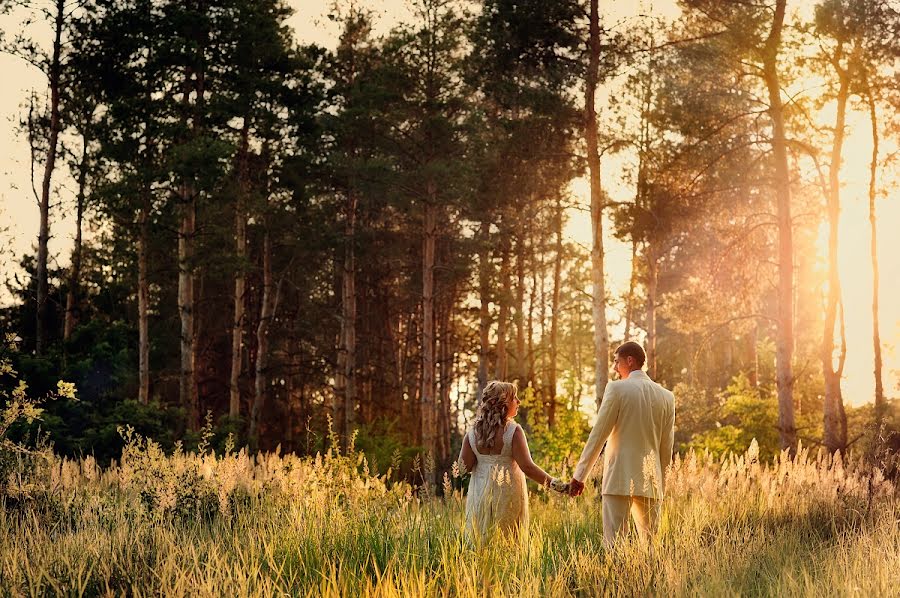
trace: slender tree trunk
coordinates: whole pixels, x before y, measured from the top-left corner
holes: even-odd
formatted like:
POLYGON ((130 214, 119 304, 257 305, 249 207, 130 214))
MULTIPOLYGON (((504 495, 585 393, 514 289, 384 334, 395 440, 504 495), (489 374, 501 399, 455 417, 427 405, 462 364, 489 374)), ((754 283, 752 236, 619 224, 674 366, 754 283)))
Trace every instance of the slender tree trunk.
MULTIPOLYGON (((336 356, 335 363, 333 393, 329 408, 331 418, 332 430, 340 442, 339 449, 343 451, 346 447, 345 443, 346 435, 343 426, 345 419, 343 412, 344 404, 344 391, 346 384, 344 379, 345 369, 344 360, 345 356, 340 352, 344 344, 343 330, 341 326, 335 339, 336 356)), ((333 261, 335 274, 333 279, 334 287, 333 293, 337 297, 343 297, 343 279, 342 275, 343 265, 343 247, 337 247, 334 252, 333 261)))
POLYGON ((555 424, 557 405, 557 378, 558 356, 558 343, 560 312, 561 275, 563 255, 562 226, 562 207, 561 200, 557 196, 554 217, 555 251, 553 273, 553 283, 551 303, 551 320, 549 346, 549 360, 547 410, 548 425, 552 428, 555 424))
POLYGON ((251 409, 248 435, 251 448, 255 451, 259 446, 259 430, 262 413, 265 407, 267 390, 269 363, 269 329, 274 313, 274 299, 271 239, 267 224, 263 223, 266 228, 263 236, 262 255, 262 296, 260 304, 260 315, 256 330, 257 352, 255 367, 254 398, 251 409))
POLYGON ((36 348, 37 355, 41 355, 45 348, 47 332, 47 307, 49 293, 48 270, 49 215, 51 182, 56 160, 60 127, 60 110, 61 42, 65 11, 65 0, 56 0, 56 10, 54 22, 54 37, 49 76, 50 98, 50 122, 47 154, 41 188, 40 209, 40 227, 38 241, 38 250, 36 270, 37 283, 36 348))
POLYGON ((68 341, 73 331, 77 319, 78 291, 80 283, 82 250, 82 235, 86 180, 87 176, 87 148, 89 140, 86 132, 83 132, 83 151, 78 176, 78 190, 76 200, 76 234, 72 254, 68 285, 63 338, 68 341))
POLYGON ((880 337, 879 298, 880 288, 877 243, 877 218, 876 211, 878 158, 879 150, 879 133, 876 106, 871 89, 867 89, 865 96, 869 113, 873 144, 872 156, 870 164, 869 199, 870 247, 872 270, 872 279, 873 297, 872 304, 873 326, 874 369, 875 391, 875 420, 876 426, 880 426, 883 421, 886 408, 886 402, 883 386, 882 365, 882 351, 880 337))
MULTIPOLYGON (((195 311, 196 307, 194 249, 196 229, 197 197, 196 182, 191 174, 185 174, 179 186, 178 193, 181 211, 181 219, 178 241, 178 301, 181 327, 180 368, 179 393, 181 405, 188 411, 189 425, 193 431, 200 428, 200 412, 196 372, 197 348, 195 322, 195 311)), ((199 69, 192 65, 186 65, 182 93, 182 124, 190 129, 188 135, 194 137, 199 135, 203 127, 203 111, 205 107, 205 75, 203 68, 204 40, 197 39, 196 59, 199 69), (191 92, 196 94, 195 105, 191 105, 191 92)))
POLYGON ((840 82, 837 100, 837 110, 830 164, 827 206, 829 229, 828 264, 828 288, 821 351, 821 356, 825 386, 824 399, 824 443, 829 452, 845 451, 847 441, 847 422, 841 392, 841 380, 846 351, 846 344, 843 337, 843 326, 841 326, 841 342, 837 368, 834 364, 835 334, 839 308, 843 313, 838 261, 840 206, 840 174, 847 102, 849 97, 849 75, 838 66, 840 82))
POLYGON ((245 269, 247 234, 246 198, 249 192, 249 118, 245 117, 241 135, 237 158, 238 191, 235 208, 235 255, 238 263, 234 278, 234 299, 229 390, 229 416, 233 418, 239 417, 241 408, 240 379, 243 360, 243 340, 245 317, 245 298, 246 276, 245 269))
MULTIPOLYGON (((284 429, 284 445, 287 451, 296 452, 294 436, 294 426, 296 419, 295 407, 296 403, 295 379, 294 356, 291 355, 286 376, 286 403, 284 429)), ((293 347, 293 339, 289 342, 289 346, 293 347)))
POLYGON ((650 377, 655 379, 657 372, 657 327, 656 310, 658 302, 658 286, 659 264, 655 249, 651 243, 647 243, 646 249, 648 274, 647 285, 647 303, 646 316, 647 320, 646 351, 647 370, 650 377))
MULTIPOLYGON (((149 317, 150 305, 149 286, 149 266, 150 236, 153 201, 151 177, 144 175, 141 182, 141 201, 138 217, 138 238, 137 243, 138 277, 138 364, 139 381, 138 398, 140 403, 146 405, 150 400, 150 362, 149 317)), ((145 142, 142 162, 147 174, 152 173, 154 140, 153 130, 149 118, 143 123, 145 142)), ((143 80, 145 101, 149 106, 153 100, 150 81, 153 75, 145 69, 143 80)))
POLYGON ((592 238, 591 267, 593 291, 592 304, 595 371, 595 398, 598 408, 602 399, 608 379, 609 340, 605 310, 606 291, 605 287, 603 234, 602 223, 603 201, 600 174, 600 160, 595 105, 595 98, 599 75, 599 62, 601 50, 598 0, 590 0, 589 49, 589 61, 585 88, 584 127, 590 183, 592 238))
POLYGON ((516 327, 516 371, 515 376, 518 383, 523 389, 526 384, 527 370, 527 364, 525 352, 526 339, 524 309, 525 299, 525 251, 524 240, 521 234, 516 239, 516 309, 514 319, 516 327))
POLYGON ((428 190, 429 199, 424 206, 423 250, 422 345, 422 362, 420 410, 423 449, 434 456, 436 448, 436 433, 434 417, 435 409, 435 370, 434 349, 435 345, 434 322, 434 279, 437 214, 437 207, 434 199, 437 192, 434 183, 429 183, 428 190))
POLYGON ((451 311, 452 307, 449 303, 441 309, 439 356, 440 386, 440 396, 438 416, 438 462, 443 469, 449 463, 450 447, 450 397, 453 380, 452 375, 453 356, 451 334, 451 311))
POLYGON ((358 200, 355 193, 351 191, 347 194, 345 209, 345 221, 344 256, 342 268, 342 288, 341 345, 338 352, 338 367, 341 373, 338 379, 340 386, 337 390, 342 404, 339 411, 343 419, 339 424, 339 432, 344 439, 351 433, 357 399, 356 360, 356 321, 357 317, 356 294, 355 236, 358 200))
POLYGON ((623 340, 626 341, 630 340, 632 332, 632 328, 634 317, 634 308, 636 281, 637 251, 637 241, 633 234, 631 242, 631 271, 629 283, 629 288, 626 300, 625 326, 624 331, 623 340))
POLYGON ((402 316, 397 318, 397 329, 396 336, 398 340, 396 346, 397 355, 395 359, 397 371, 397 386, 401 394, 406 393, 406 375, 407 353, 409 329, 413 314, 412 311, 406 315, 407 326, 403 327, 403 320, 402 316))
POLYGON ((138 397, 141 404, 148 404, 150 395, 149 338, 149 278, 148 271, 150 232, 150 213, 151 205, 149 184, 142 191, 144 195, 138 218, 138 238, 137 247, 138 269, 138 321, 139 343, 138 352, 139 386, 138 397))
MULTIPOLYGON (((645 213, 648 209, 648 155, 651 144, 651 127, 649 117, 652 109, 654 64, 651 60, 644 72, 641 83, 642 87, 642 102, 638 156, 638 174, 636 183, 635 202, 638 213, 645 213)), ((634 317, 635 292, 638 275, 638 250, 642 234, 636 221, 631 236, 631 269, 627 299, 624 341, 630 340, 634 317)), ((653 338, 655 343, 655 320, 647 325, 653 327, 653 338)), ((656 285, 656 274, 652 273, 653 284, 656 285)), ((654 361, 647 360, 655 366, 655 345, 654 348, 654 361)), ((651 376, 655 375, 655 368, 651 367, 651 376)), ((653 310, 651 315, 655 318, 655 310, 653 310)), ((654 44, 651 38, 650 45, 654 44)))
POLYGON ((769 111, 773 126, 772 145, 775 170, 775 190, 777 209, 778 241, 777 329, 776 342, 776 379, 779 409, 779 427, 782 449, 788 449, 793 454, 797 445, 797 437, 794 414, 792 361, 794 340, 793 325, 793 253, 790 183, 782 101, 777 62, 786 7, 786 0, 776 0, 772 26, 763 52, 763 74, 769 97, 769 111))
POLYGON ((755 321, 753 329, 753 333, 750 344, 750 363, 751 367, 749 377, 749 381, 752 387, 759 390, 759 356, 758 352, 759 334, 759 322, 755 321))
POLYGON ((412 429, 416 430, 412 437, 417 439, 421 427, 418 421, 410 416, 415 412, 411 404, 413 396, 418 392, 411 388, 410 379, 410 350, 414 343, 418 341, 415 320, 416 313, 411 311, 406 314, 406 327, 401 326, 397 333, 400 339, 398 357, 398 369, 399 375, 398 386, 405 401, 401 411, 401 416, 410 424, 415 424, 412 429))
POLYGON ((489 336, 491 322, 490 311, 490 245, 488 241, 490 233, 490 223, 486 220, 481 224, 479 236, 481 240, 479 252, 479 296, 480 300, 479 313, 479 360, 477 376, 477 392, 476 399, 480 400, 488 380, 489 356, 490 347, 489 336))
POLYGON ((192 188, 185 184, 182 191, 181 222, 178 243, 178 261, 179 265, 178 290, 178 299, 181 327, 181 349, 180 403, 188 410, 191 428, 196 429, 199 423, 199 411, 197 403, 197 392, 195 372, 194 293, 193 249, 195 230, 196 206, 192 188))
POLYGON ((506 380, 508 373, 507 326, 509 320, 511 275, 510 270, 510 246, 508 232, 501 227, 500 236, 501 257, 499 302, 500 306, 498 318, 495 379, 506 380))
POLYGON ((534 323, 537 297, 538 287, 538 270, 541 265, 542 253, 537 260, 532 260, 531 277, 531 286, 529 296, 529 303, 527 323, 527 366, 526 381, 536 387, 535 380, 535 373, 536 363, 534 339, 534 323))
POLYGON ((543 391, 542 397, 545 405, 545 409, 549 414, 551 393, 549 388, 550 370, 548 341, 549 337, 548 331, 547 312, 548 305, 547 298, 547 284, 545 272, 544 254, 542 250, 541 258, 540 283, 540 304, 539 309, 540 337, 540 361, 541 379, 543 391))

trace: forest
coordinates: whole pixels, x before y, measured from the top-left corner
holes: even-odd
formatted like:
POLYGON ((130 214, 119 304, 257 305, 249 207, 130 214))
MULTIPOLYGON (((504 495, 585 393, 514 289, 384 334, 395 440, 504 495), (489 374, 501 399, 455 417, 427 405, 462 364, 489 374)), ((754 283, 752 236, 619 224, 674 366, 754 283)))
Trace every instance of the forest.
POLYGON ((623 340, 637 339, 647 348, 647 373, 677 394, 677 451, 743 452, 755 438, 766 459, 801 446, 844 452, 897 443, 896 372, 884 362, 896 339, 897 321, 880 322, 878 298, 891 296, 896 280, 879 287, 878 260, 891 257, 893 221, 878 220, 897 183, 899 13, 887 0, 758 3, 681 0, 675 19, 656 15, 649 3, 628 20, 607 17, 597 1, 417 0, 387 33, 375 33, 379 15, 363 3, 336 3, 327 17, 340 33, 334 48, 299 42, 287 21, 305 14, 279 0, 19 0, 3 4, 5 15, 26 18, 31 29, 3 32, 3 49, 45 73, 48 89, 34 91, 15 118, 31 149, 32 189, 5 196, 4 219, 24 209, 41 211, 34 252, 6 256, 8 300, 0 311, 10 369, 3 377, 7 407, 20 380, 30 397, 53 397, 59 380, 75 386, 76 398, 45 401, 40 424, 14 424, 10 438, 28 438, 39 425, 61 455, 116 459, 125 444, 118 427, 127 425, 167 446, 197 446, 205 423, 214 430, 212 443, 309 456, 325 450, 331 439, 366 451, 378 471, 425 456, 436 473, 448 470, 485 382, 494 378, 517 382, 535 454, 554 466, 572 465, 609 378, 611 351, 623 340), (839 260, 846 246, 870 247, 849 282, 873 288, 871 305, 845 304, 839 260), (865 378, 874 381, 874 395, 854 396, 844 389, 848 352, 866 350, 865 378), (62 216, 76 219, 76 234, 67 256, 50 255, 51 224, 62 216), (848 346, 845 310, 871 314, 868 347, 848 346), (864 236, 841 234, 848 201, 866 201, 864 236), (862 165, 867 181, 848 186, 847 164, 862 165), (586 244, 567 232, 577 225, 591 232, 586 244), (27 34, 39 24, 48 44, 27 34))
POLYGON ((890 596, 900 584, 900 360, 898 157, 900 153, 900 7, 895 0, 665 0, 601 3, 597 0, 0 0, 0 98, 12 131, 0 166, 0 595, 142 596, 890 596), (536 464, 569 481, 608 387, 621 342, 642 344, 647 375, 674 393, 674 457, 659 460, 665 488, 652 536, 605 544, 609 500, 594 476, 568 497, 520 478, 525 526, 482 542, 467 535, 475 476, 458 456, 489 381, 516 382, 519 423, 536 464))

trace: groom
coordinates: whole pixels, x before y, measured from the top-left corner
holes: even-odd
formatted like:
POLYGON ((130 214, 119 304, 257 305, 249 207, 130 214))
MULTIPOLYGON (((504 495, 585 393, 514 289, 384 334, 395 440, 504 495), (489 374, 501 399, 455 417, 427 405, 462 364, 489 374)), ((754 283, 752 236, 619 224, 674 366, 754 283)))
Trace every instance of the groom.
POLYGON ((634 520, 642 541, 655 533, 664 486, 666 469, 671 461, 673 448, 675 411, 673 394, 649 378, 642 368, 646 359, 644 349, 637 342, 626 342, 615 350, 613 365, 621 380, 609 382, 606 387, 597 418, 570 482, 570 496, 581 495, 586 480, 606 443, 602 489, 602 514, 605 547, 612 548, 617 537, 626 531, 629 512, 634 520))

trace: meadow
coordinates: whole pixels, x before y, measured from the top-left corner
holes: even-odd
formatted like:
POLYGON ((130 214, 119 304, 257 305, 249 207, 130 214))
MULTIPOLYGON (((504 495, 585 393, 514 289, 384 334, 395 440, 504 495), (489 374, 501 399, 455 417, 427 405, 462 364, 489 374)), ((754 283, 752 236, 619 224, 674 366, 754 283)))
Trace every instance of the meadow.
MULTIPOLYGON (((46 452, 9 473, 0 507, 0 595, 331 596, 488 596, 701 595, 727 596, 888 595, 900 588, 900 506, 896 486, 876 467, 851 457, 845 461, 802 448, 794 459, 782 454, 770 463, 760 463, 755 442, 746 454, 715 458, 700 452, 677 458, 670 470, 659 536, 649 547, 631 539, 613 554, 602 549, 601 500, 593 484, 577 499, 535 489, 529 535, 516 538, 495 537, 475 547, 464 535, 464 479, 445 474, 440 485, 410 485, 390 469, 385 475, 371 472, 364 453, 330 451, 314 458, 272 453, 249 457, 244 451, 164 453, 157 444, 125 429, 126 447, 120 460, 103 469, 91 458, 70 461, 46 452)), ((426 463, 419 473, 430 478, 426 463)))

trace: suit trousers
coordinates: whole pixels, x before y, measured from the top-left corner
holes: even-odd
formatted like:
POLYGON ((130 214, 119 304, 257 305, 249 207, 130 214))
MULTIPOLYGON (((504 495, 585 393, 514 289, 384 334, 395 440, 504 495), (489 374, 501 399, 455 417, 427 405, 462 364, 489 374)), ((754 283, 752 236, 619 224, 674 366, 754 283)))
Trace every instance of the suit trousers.
POLYGON ((638 535, 642 542, 646 542, 656 532, 658 523, 660 507, 660 501, 650 497, 607 494, 602 495, 602 510, 604 541, 605 547, 609 550, 613 548, 617 539, 627 531, 629 513, 634 520, 638 535))

